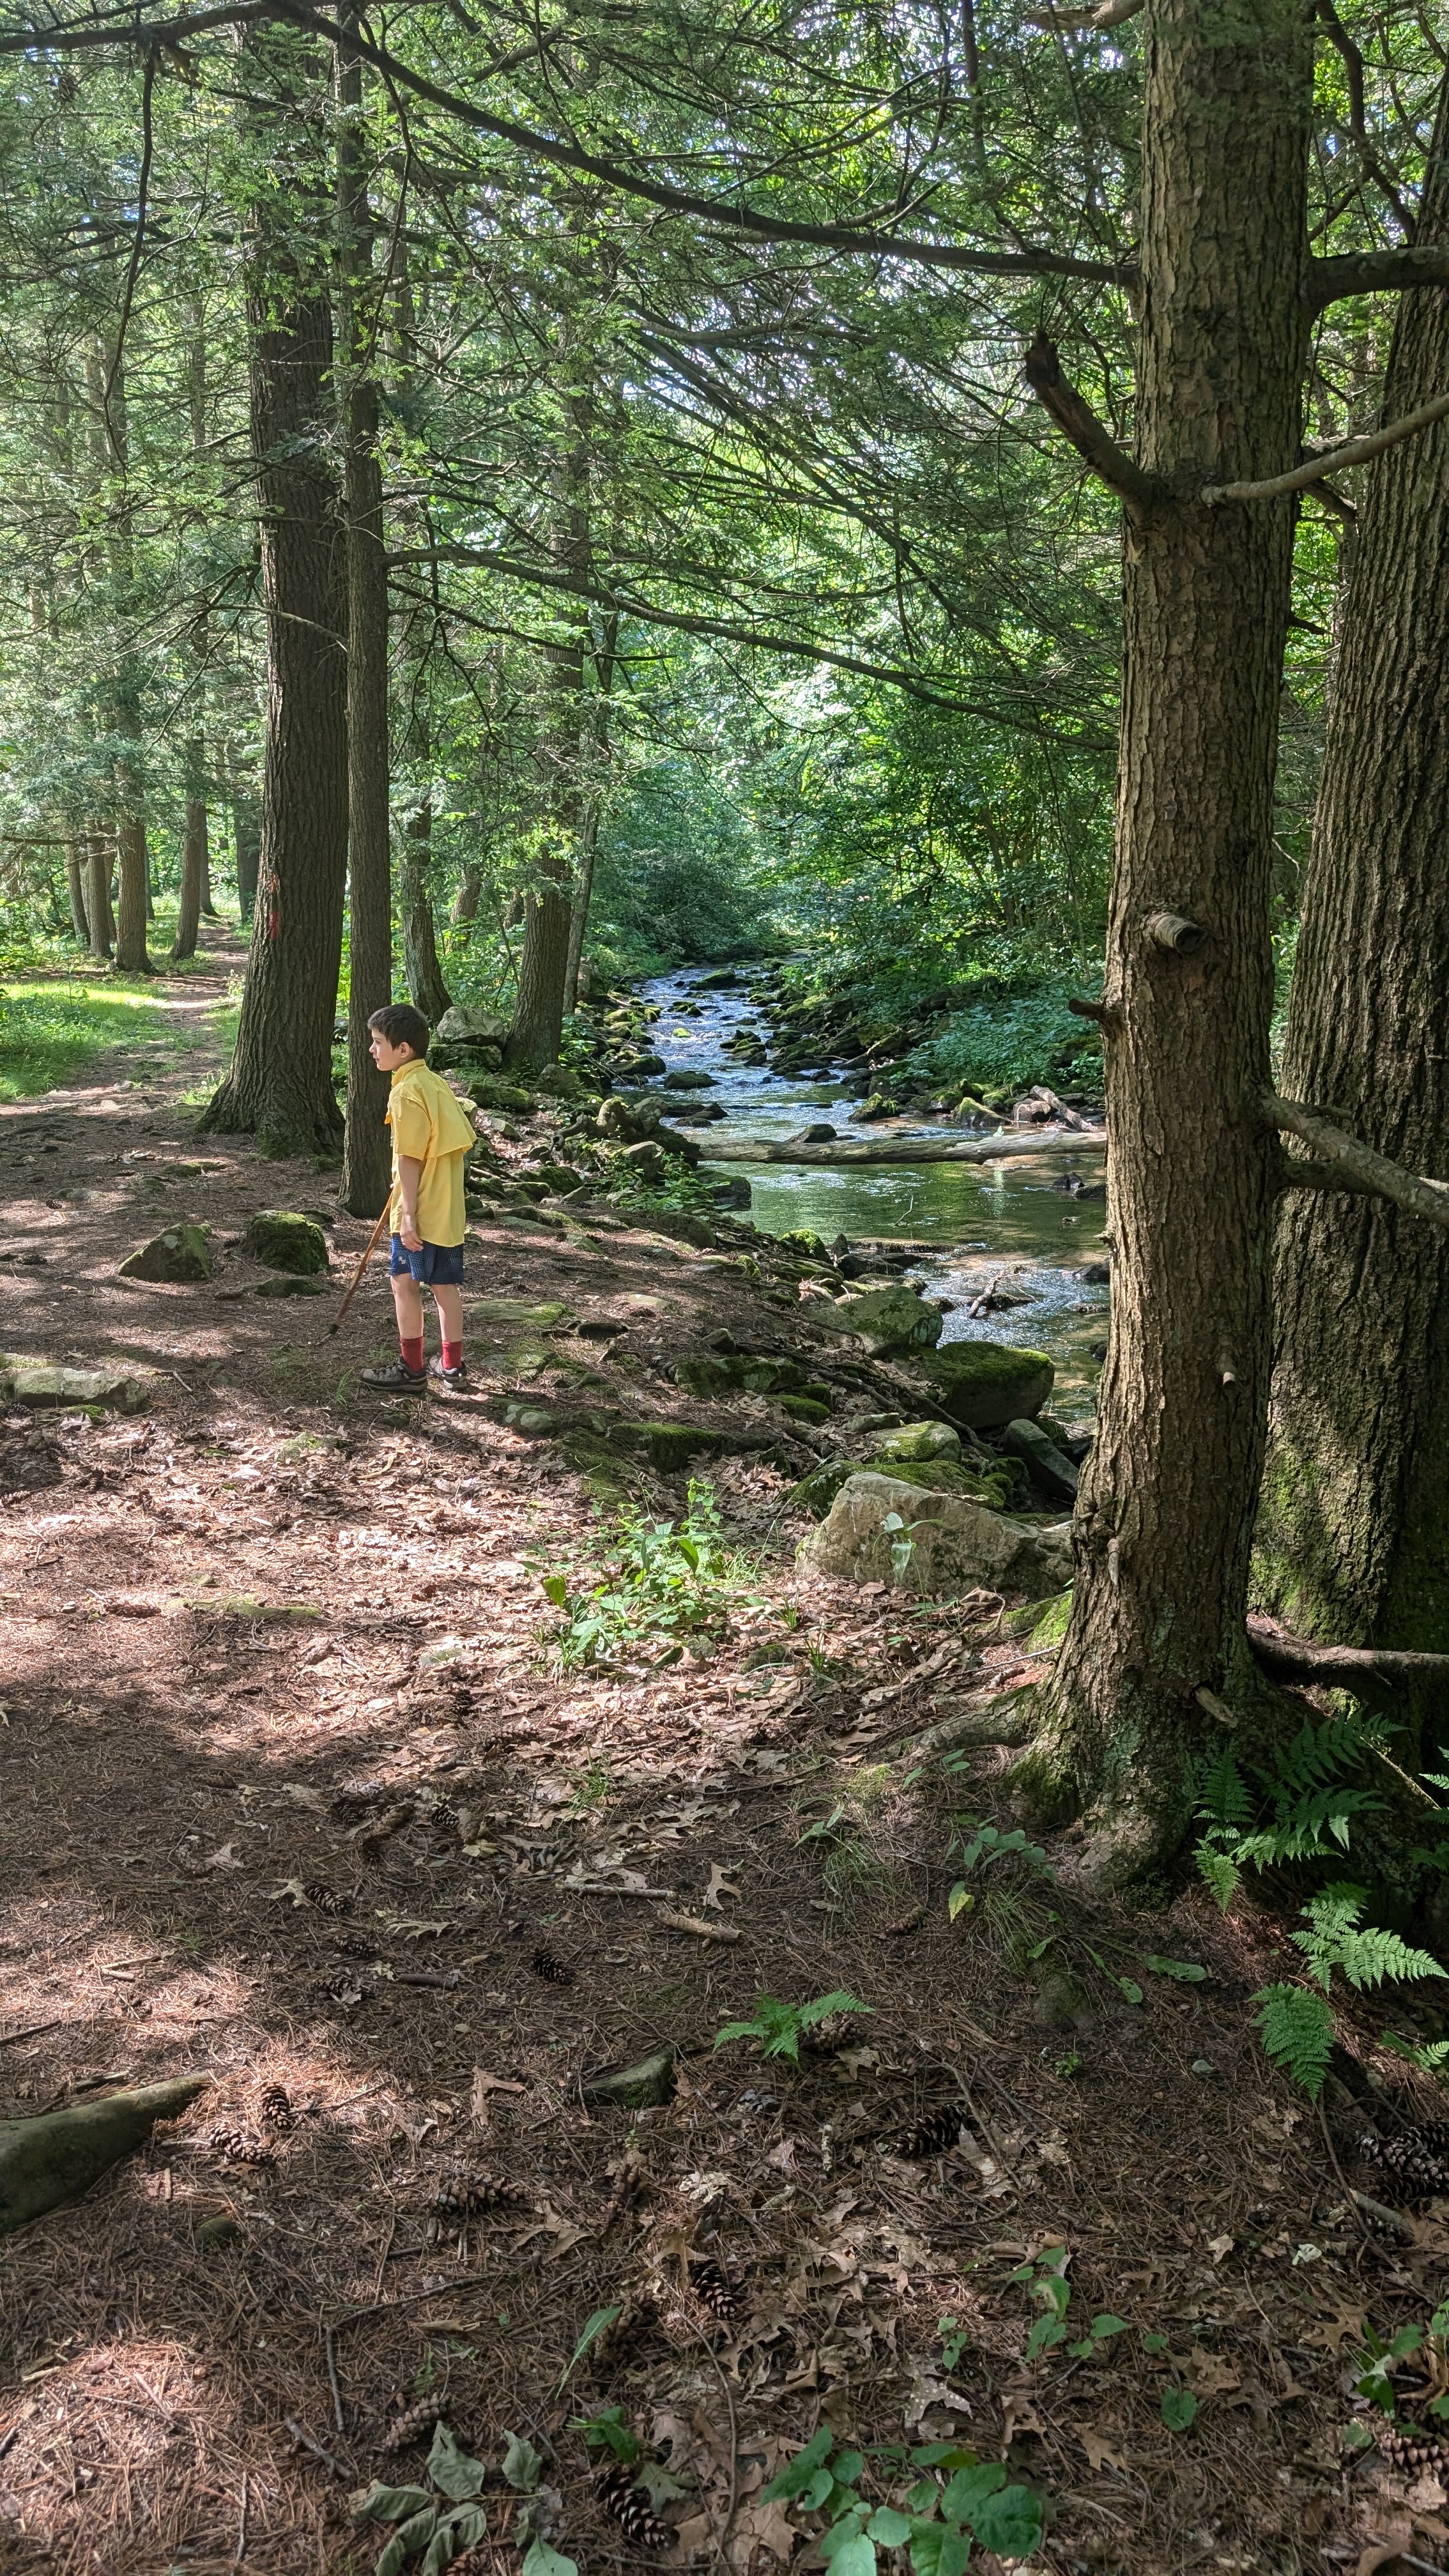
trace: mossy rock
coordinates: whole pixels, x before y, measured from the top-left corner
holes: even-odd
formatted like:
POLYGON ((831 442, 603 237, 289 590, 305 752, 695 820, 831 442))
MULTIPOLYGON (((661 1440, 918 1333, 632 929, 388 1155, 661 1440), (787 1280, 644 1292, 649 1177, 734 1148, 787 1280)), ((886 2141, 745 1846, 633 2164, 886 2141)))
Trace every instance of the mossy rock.
POLYGON ((265 1210, 256 1212, 249 1221, 243 1239, 245 1249, 272 1270, 294 1276, 312 1276, 328 1270, 328 1243, 321 1224, 300 1212, 265 1210))
POLYGON ((1044 1353, 983 1339, 953 1341, 938 1349, 925 1364, 926 1377, 942 1408, 958 1426, 974 1429, 1001 1427, 1012 1420, 1034 1416, 1050 1395, 1055 1377, 1053 1361, 1044 1353))
POLYGON ((1071 1614, 1073 1590, 1070 1586, 1047 1601, 1028 1603, 1005 1615, 1001 1622, 1002 1633, 1019 1639, 1033 1652, 1047 1651, 1061 1644, 1065 1637, 1071 1614))
POLYGON ((190 1220, 167 1228, 131 1254, 119 1266, 120 1277, 163 1283, 185 1284, 209 1281, 213 1275, 209 1225, 190 1220))
POLYGON ((537 1094, 544 1097, 572 1101, 578 1099, 584 1087, 580 1076, 574 1068, 559 1063, 540 1068, 533 1076, 533 1088, 537 1094))
POLYGON ((465 1317, 470 1328, 497 1325, 546 1333, 563 1324, 570 1311, 563 1303, 534 1304, 524 1300, 501 1297, 480 1296, 464 1298, 465 1317))
POLYGON ((840 1489, 858 1469, 855 1462, 835 1458, 824 1463, 801 1479, 786 1498, 786 1508, 802 1509, 818 1522, 825 1519, 840 1489))
POLYGON ((871 1462, 896 1481, 906 1483, 922 1491, 952 1494, 977 1502, 994 1511, 1003 1512, 1015 1507, 1019 1498, 1014 1477, 1005 1472, 1008 1462, 1002 1461, 1003 1472, 978 1471, 946 1459, 931 1461, 911 1461, 871 1462))
POLYGON ((465 1086, 466 1095, 474 1106, 497 1112, 527 1113, 534 1107, 533 1093, 520 1085, 493 1074, 481 1071, 470 1076, 465 1086))
POLYGON ((548 1163, 540 1167, 530 1178, 544 1183, 549 1195, 560 1197, 583 1187, 583 1176, 576 1170, 561 1164, 548 1163))
POLYGON ((891 1286, 852 1296, 832 1308, 820 1308, 811 1319, 829 1331, 855 1335, 876 1357, 922 1352, 938 1343, 942 1328, 942 1314, 903 1286, 891 1286))
POLYGON ((833 1407, 828 1403, 800 1394, 780 1394, 775 1399, 782 1410, 793 1418, 817 1425, 829 1421, 833 1407))
POLYGON ((901 1425, 885 1432, 878 1438, 872 1453, 873 1459, 883 1464, 922 1463, 958 1463, 960 1458, 961 1444, 959 1432, 950 1424, 934 1421, 921 1421, 901 1425))
POLYGON ((302 1296, 313 1297, 327 1293, 329 1281, 315 1276, 279 1274, 256 1285, 253 1292, 256 1296, 272 1299, 302 1296))
POLYGON ((118 1367, 91 1369, 53 1365, 14 1355, 0 1362, 0 1390, 9 1401, 40 1408, 86 1408, 94 1420, 106 1408, 129 1414, 145 1410, 150 1396, 144 1383, 118 1367))
POLYGON ((621 2069, 600 2069, 582 2076, 582 2098, 586 2105, 637 2110, 666 2104, 672 2096, 674 2077, 674 2050, 666 2046, 649 2056, 621 2069))
POLYGON ((720 1453, 725 1444, 721 1435, 697 1425, 646 1421, 620 1427, 627 1435, 627 1445, 637 1452, 641 1452, 656 1471, 663 1474, 682 1472, 697 1456, 712 1457, 720 1453))

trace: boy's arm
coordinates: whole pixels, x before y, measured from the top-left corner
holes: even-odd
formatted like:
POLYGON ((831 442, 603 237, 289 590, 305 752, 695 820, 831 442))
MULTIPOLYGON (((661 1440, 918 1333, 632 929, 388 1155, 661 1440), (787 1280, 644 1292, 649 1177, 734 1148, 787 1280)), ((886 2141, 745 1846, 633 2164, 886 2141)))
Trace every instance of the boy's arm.
POLYGON ((420 1250, 422 1241, 417 1222, 417 1194, 424 1167, 422 1158, 400 1154, 398 1160, 400 1211, 399 1235, 404 1248, 410 1252, 420 1250))

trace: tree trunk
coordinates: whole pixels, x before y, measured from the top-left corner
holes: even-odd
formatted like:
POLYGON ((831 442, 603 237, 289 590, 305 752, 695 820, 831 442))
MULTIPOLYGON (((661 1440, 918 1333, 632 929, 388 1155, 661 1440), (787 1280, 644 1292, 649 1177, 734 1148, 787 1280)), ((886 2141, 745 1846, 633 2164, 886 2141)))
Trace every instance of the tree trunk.
POLYGON ((194 736, 187 744, 186 756, 188 776, 177 922, 171 953, 173 960, 180 961, 195 955, 208 859, 208 813, 205 797, 198 784, 204 768, 204 741, 194 736))
MULTIPOLYGON (((1449 422, 1383 452, 1367 469, 1329 721, 1291 1001, 1281 1090, 1326 1108, 1381 1153, 1428 1177, 1449 1178, 1449 1069, 1444 1012, 1449 983, 1449 872, 1444 865, 1449 759, 1442 690, 1449 659, 1449 422)), ((1268 1464, 1259 1529, 1258 1577, 1273 1605, 1297 1632, 1351 1645, 1436 1650, 1449 1636, 1449 1235, 1381 1201, 1305 1189, 1285 1198, 1277 1252, 1278 1343, 1268 1464)), ((1384 418, 1401 418, 1449 386, 1449 294, 1441 291, 1401 299, 1385 386, 1384 418)), ((1442 93, 1416 238, 1449 236, 1449 82, 1442 93)), ((1415 1716, 1449 1723, 1449 1692, 1416 1692, 1415 1716)))
POLYGON ((405 981, 411 1000, 433 1027, 452 1004, 437 955, 435 922, 430 891, 432 816, 431 801, 425 801, 408 817, 402 843, 399 876, 399 896, 402 925, 405 981))
POLYGON ((85 842, 77 840, 66 844, 66 869, 70 914, 76 944, 83 949, 89 949, 90 937, 82 872, 88 864, 88 851, 85 842))
POLYGON ((469 864, 464 870, 451 906, 449 918, 451 927, 462 928, 472 924, 477 918, 482 882, 482 869, 475 864, 469 864))
MULTIPOLYGON (((590 909, 603 801, 603 780, 600 774, 589 781, 585 788, 576 877, 572 904, 564 1002, 565 1016, 572 1017, 577 1009, 580 969, 590 909)), ((618 616, 612 613, 605 621, 603 649, 595 654, 596 695, 592 711, 595 755, 600 771, 608 755, 608 707, 617 648, 618 616)))
POLYGON ((234 751, 226 758, 232 816, 235 868, 240 919, 245 923, 253 921, 260 864, 260 803, 240 777, 240 765, 234 751))
MULTIPOLYGON (((145 817, 136 811, 122 817, 117 836, 119 860, 115 963, 118 971, 146 975, 154 972, 147 947, 147 908, 149 885, 149 862, 145 817)), ((128 793, 137 793, 134 775, 128 775, 125 782, 128 793)))
MULTIPOLYGON (((332 1084, 331 1047, 340 965, 347 854, 347 709, 345 537, 330 449, 333 340, 330 296, 297 270, 293 227, 274 226, 269 203, 253 240, 248 287, 253 448, 257 461, 266 639, 267 707, 259 880, 247 981, 232 1067, 201 1123, 215 1132, 255 1132, 271 1154, 335 1153, 343 1127, 332 1084)), ((273 29, 246 42, 266 45, 269 72, 285 62, 298 95, 315 87, 315 63, 289 34, 273 29)))
MULTIPOLYGON (((534 884, 525 897, 522 946, 515 1010, 504 1058, 507 1067, 528 1070, 556 1061, 562 1035, 582 813, 584 662, 588 631, 576 611, 560 610, 561 640, 545 646, 547 710, 540 749, 543 831, 534 884)), ((552 480, 551 554, 570 569, 585 574, 590 565, 588 398, 577 394, 568 399, 575 434, 557 460, 552 480)), ((568 365, 568 318, 560 328, 560 365, 568 365)))
POLYGON ((1272 797, 1293 526, 1292 504, 1204 504, 1204 485, 1277 472, 1298 455, 1305 320, 1305 179, 1311 75, 1310 14, 1299 0, 1153 0, 1146 21, 1139 462, 1166 492, 1126 547, 1124 683, 1116 856, 1107 948, 1106 1098, 1113 1143, 1109 1216, 1115 1248, 1113 1312, 1096 1447, 1083 1479, 1075 1527, 1076 1579, 1071 1627, 1042 1703, 1042 1739, 1019 1773, 1043 1811, 1080 1806, 1093 1830, 1087 1869, 1104 1880, 1128 1878, 1178 1841, 1186 1821, 1184 1764, 1209 1729, 1193 1695, 1203 1685, 1241 1709, 1259 1691, 1245 1636, 1249 1547, 1261 1463, 1269 1365, 1269 1261, 1275 1146, 1251 1112, 1267 1084, 1272 981, 1269 924, 1272 797), (1162 913, 1184 916, 1206 933, 1193 955, 1158 944, 1148 923, 1162 913))
POLYGON ((88 837, 89 859, 89 899, 87 904, 90 952, 93 956, 107 959, 111 956, 114 933, 109 890, 114 847, 110 834, 100 827, 94 827, 88 837))
POLYGON ((361 297, 371 276, 372 238, 358 125, 362 102, 362 64, 349 48, 338 49, 338 221, 346 379, 343 392, 348 581, 348 811, 350 892, 348 1056, 342 1197, 351 1214, 374 1218, 385 1202, 390 1180, 390 1139, 384 1122, 389 1080, 371 1060, 368 1016, 391 1000, 392 936, 389 828, 388 597, 377 384, 365 373, 370 316, 361 309, 361 297))

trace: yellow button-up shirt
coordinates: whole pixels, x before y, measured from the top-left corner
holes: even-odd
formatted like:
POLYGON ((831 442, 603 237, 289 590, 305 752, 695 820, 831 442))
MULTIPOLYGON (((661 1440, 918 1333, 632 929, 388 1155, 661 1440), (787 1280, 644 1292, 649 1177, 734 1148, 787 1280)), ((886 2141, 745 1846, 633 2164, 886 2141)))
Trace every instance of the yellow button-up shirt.
POLYGON ((393 1070, 386 1120, 392 1131, 392 1192, 389 1211, 390 1231, 400 1231, 402 1207, 399 1161, 403 1155, 422 1163, 416 1209, 418 1231, 423 1241, 445 1247, 463 1242, 466 1230, 463 1174, 466 1155, 476 1141, 476 1133, 460 1102, 445 1081, 420 1059, 413 1059, 393 1070))

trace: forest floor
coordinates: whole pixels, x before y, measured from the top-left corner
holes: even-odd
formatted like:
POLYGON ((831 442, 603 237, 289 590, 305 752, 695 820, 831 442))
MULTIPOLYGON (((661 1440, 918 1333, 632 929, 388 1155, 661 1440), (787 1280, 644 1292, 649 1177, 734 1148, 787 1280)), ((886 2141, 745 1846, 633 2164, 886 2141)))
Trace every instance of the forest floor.
MULTIPOLYGON (((546 2528, 583 2571, 638 2562, 762 2575, 815 2563, 812 2519, 761 2498, 775 2472, 820 2426, 861 2448, 955 2438, 1047 2498, 1043 2566, 1148 2575, 1436 2564, 1449 2553, 1444 2487, 1345 2452, 1345 2366, 1364 2334, 1418 2315, 1449 2244, 1433 2217, 1388 2246, 1360 2234, 1312 2111, 1265 2067, 1247 2000, 1286 1949, 1267 1916, 1223 1922, 1199 1889, 1146 1917, 1091 1904, 1070 1889, 1070 1836, 1002 1902, 947 1917, 956 1817, 1008 1813, 993 1752, 950 1773, 911 1746, 970 1689, 1021 1675, 995 1605, 921 1604, 800 1574, 787 1495, 811 1444, 723 1457, 707 1470, 736 1562, 717 1651, 560 1672, 539 1577, 608 1556, 597 1502, 558 1444, 507 1427, 500 1396, 598 1390, 655 1419, 712 1418, 679 1400, 670 1361, 719 1331, 807 1351, 810 1309, 732 1234, 710 1249, 616 1219, 483 1223, 469 1241, 473 1393, 388 1408, 361 1394, 357 1365, 393 1346, 380 1269, 335 1340, 325 1330, 368 1229, 328 1211, 329 1180, 193 1129, 201 1049, 136 1081, 135 1061, 94 1066, 82 1089, 0 1110, 8 1200, 6 1347, 63 1363, 126 1362, 150 1390, 137 1415, 4 1421, 0 2116, 21 2118, 124 2082, 204 2071, 211 2089, 75 2205, 29 2226, 0 2250, 0 2570, 371 2571, 382 2536, 349 2521, 348 2494, 373 2476, 420 2481, 425 2447, 385 2448, 395 2412, 440 2394, 460 2443, 490 2464, 489 2529, 467 2566, 518 2567, 502 2449, 522 2433, 543 2460, 546 2528), (182 1214, 234 1235, 262 1204, 327 1212, 339 1286, 307 1303, 256 1299, 262 1274, 233 1243, 212 1284, 149 1288, 115 1276, 122 1252, 182 1214), (605 2513, 578 2420, 617 2405, 670 2476, 654 2483, 679 2537, 653 2557, 605 2513), (766 1994, 798 2004, 839 1988, 866 2007, 796 2065, 712 2036, 766 1994), (672 2096, 636 2113, 585 2102, 586 2077, 666 2045, 677 2051, 672 2096), (1029 2268, 1043 2252, 1071 2289, 1067 2341, 1028 2358, 1029 2268), (471 2177, 517 2195, 439 2217, 438 2197, 471 2177), (624 2304, 623 2334, 568 2368, 591 2316, 624 2304), (905 2133, 947 2108, 936 2154, 905 2133), (1050 1939, 1054 1981, 1023 1960, 1050 1939)), ((684 1484, 634 1467, 639 1508, 677 1516, 684 1484)), ((218 969, 157 990, 189 1015, 222 993, 218 969)), ((743 1436, 780 1416, 753 1397, 717 1417, 743 1436)), ((878 2457, 861 2474, 877 2500, 901 2491, 900 2465, 878 2457)))

